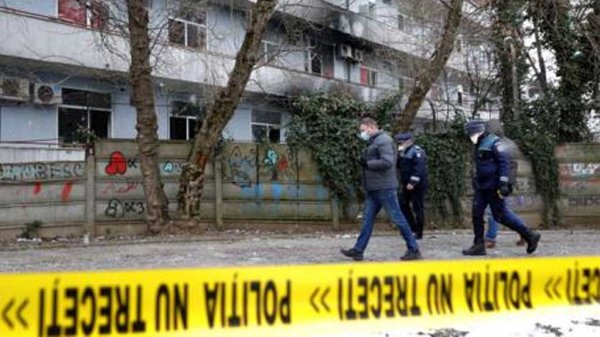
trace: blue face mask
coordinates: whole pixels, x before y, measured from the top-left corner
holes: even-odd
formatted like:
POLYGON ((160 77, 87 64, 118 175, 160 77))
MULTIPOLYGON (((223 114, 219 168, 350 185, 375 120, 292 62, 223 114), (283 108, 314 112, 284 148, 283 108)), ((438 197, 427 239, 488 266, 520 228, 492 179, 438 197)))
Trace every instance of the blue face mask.
POLYGON ((362 131, 359 135, 359 136, 362 140, 367 141, 370 139, 370 135, 365 131, 362 131))

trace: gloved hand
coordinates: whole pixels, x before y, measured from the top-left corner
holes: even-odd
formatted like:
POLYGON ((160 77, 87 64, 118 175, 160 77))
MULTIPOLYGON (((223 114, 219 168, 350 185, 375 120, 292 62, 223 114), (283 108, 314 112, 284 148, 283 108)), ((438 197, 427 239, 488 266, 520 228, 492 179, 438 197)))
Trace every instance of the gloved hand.
POLYGON ((367 160, 364 156, 361 156, 360 161, 359 159, 360 164, 363 168, 367 168, 368 167, 367 160))
POLYGON ((504 198, 505 197, 509 196, 511 193, 511 189, 508 183, 501 183, 500 187, 498 191, 499 195, 504 198))

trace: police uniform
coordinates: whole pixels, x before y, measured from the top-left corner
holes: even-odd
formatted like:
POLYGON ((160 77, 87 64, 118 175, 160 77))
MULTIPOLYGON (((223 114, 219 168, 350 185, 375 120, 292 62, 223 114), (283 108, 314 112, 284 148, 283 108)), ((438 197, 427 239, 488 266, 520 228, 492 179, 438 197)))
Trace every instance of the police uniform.
MULTIPOLYGON (((485 255, 484 236, 484 214, 486 207, 490 206, 494 219, 520 234, 528 244, 527 253, 531 253, 536 249, 540 234, 527 228, 523 221, 507 208, 504 198, 511 193, 509 181, 510 169, 510 161, 500 138, 492 133, 485 132, 479 136, 475 145, 473 157, 475 170, 473 178, 474 196, 473 195, 472 217, 475 239, 472 247, 463 251, 464 255, 485 255)), ((472 130, 480 130, 479 126, 467 124, 466 131, 469 136, 474 136, 478 133, 472 130)))
MULTIPOLYGON (((417 239, 422 238, 425 220, 424 213, 424 198, 427 191, 428 185, 426 155, 425 151, 417 145, 412 144, 399 154, 397 162, 397 167, 400 173, 400 177, 402 188, 400 199, 400 207, 410 225, 411 229, 415 235, 417 239), (411 191, 405 187, 410 184, 414 187, 411 191)), ((408 133, 396 135, 396 140, 401 143, 406 141, 412 139, 412 135, 408 133)))

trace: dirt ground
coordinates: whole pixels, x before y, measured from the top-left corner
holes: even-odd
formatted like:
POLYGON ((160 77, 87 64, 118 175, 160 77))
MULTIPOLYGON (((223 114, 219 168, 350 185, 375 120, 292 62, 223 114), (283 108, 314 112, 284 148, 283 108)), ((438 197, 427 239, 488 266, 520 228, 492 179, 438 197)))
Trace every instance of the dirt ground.
MULTIPOLYGON (((232 230, 193 235, 146 237, 94 238, 87 244, 81 239, 70 239, 7 241, 0 246, 0 272, 9 273, 48 271, 172 268, 293 264, 354 263, 339 253, 340 248, 351 248, 357 238, 358 228, 349 232, 284 233, 268 231, 232 230)), ((570 311, 528 319, 521 317, 520 321, 512 319, 509 327, 501 320, 462 325, 431 331, 387 331, 367 335, 372 337, 413 336, 434 336, 439 337, 474 336, 600 336, 600 306, 593 306, 594 312, 570 311)), ((538 250, 533 256, 555 256, 600 255, 600 231, 588 230, 544 230, 538 250)), ((469 230, 428 231, 420 243, 424 259, 462 259, 461 250, 469 245, 473 236, 469 230)), ((365 261, 396 261, 403 254, 405 247, 401 237, 396 233, 384 231, 374 234, 365 255, 365 261)), ((489 258, 526 257, 525 248, 516 246, 517 234, 503 230, 499 235, 497 248, 488 250, 489 258)))
MULTIPOLYGON (((359 229, 353 231, 292 234, 245 230, 232 230, 193 236, 128 237, 107 239, 102 237, 93 239, 87 245, 81 240, 56 239, 42 242, 35 241, 5 242, 0 249, 0 272, 64 271, 72 270, 134 269, 218 266, 239 266, 252 265, 334 263, 352 262, 339 253, 340 248, 353 247, 359 229)), ((533 256, 600 255, 600 231, 588 230, 544 230, 538 250, 533 256)), ((455 259, 464 258, 460 251, 472 242, 472 233, 466 230, 427 232, 420 244, 424 259, 455 259)), ((400 236, 392 232, 380 232, 374 234, 365 253, 365 261, 397 261, 406 249, 400 236)), ((516 246, 517 234, 503 230, 499 235, 497 248, 488 250, 489 258, 526 257, 525 248, 516 246)))

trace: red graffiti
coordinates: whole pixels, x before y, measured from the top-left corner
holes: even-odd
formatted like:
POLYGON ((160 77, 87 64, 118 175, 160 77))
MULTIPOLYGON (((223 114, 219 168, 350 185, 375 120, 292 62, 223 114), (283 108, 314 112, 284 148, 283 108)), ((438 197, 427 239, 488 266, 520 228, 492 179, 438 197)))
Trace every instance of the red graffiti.
POLYGON ((41 182, 35 182, 35 184, 33 190, 33 195, 37 195, 41 192, 42 188, 42 186, 41 182))
POLYGON ((286 156, 282 156, 282 157, 279 161, 277 165, 278 170, 280 171, 284 171, 288 168, 289 164, 288 160, 287 160, 286 156))
POLYGON ((71 192, 73 187, 73 182, 67 182, 63 187, 61 193, 61 200, 64 202, 68 202, 70 197, 71 192))
POLYGON ((110 156, 109 162, 105 168, 105 171, 108 175, 125 174, 127 170, 127 161, 124 155, 119 151, 113 151, 110 156))

